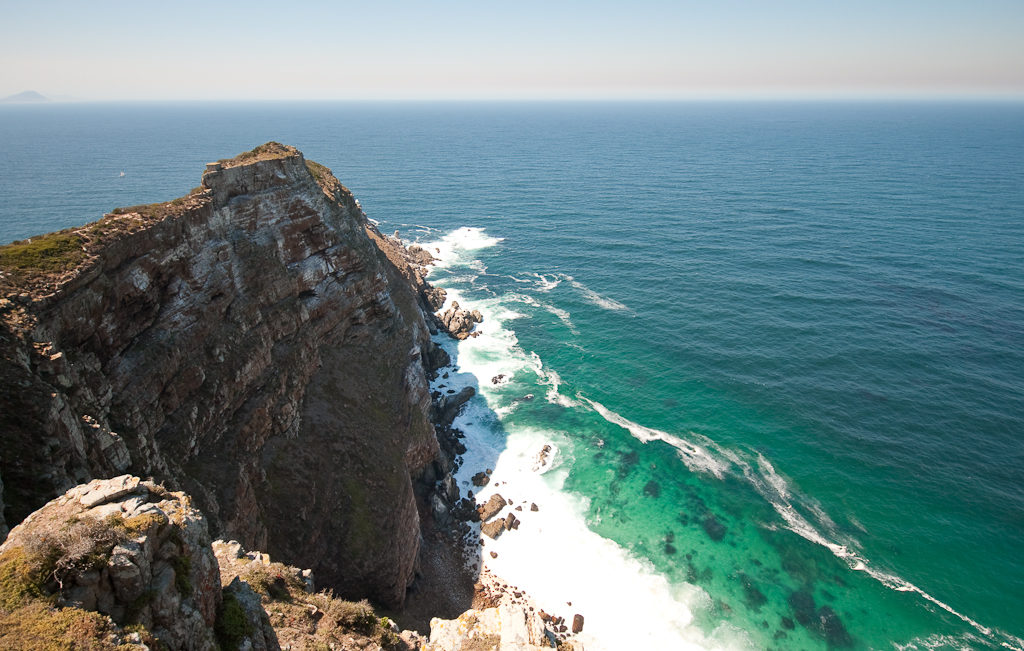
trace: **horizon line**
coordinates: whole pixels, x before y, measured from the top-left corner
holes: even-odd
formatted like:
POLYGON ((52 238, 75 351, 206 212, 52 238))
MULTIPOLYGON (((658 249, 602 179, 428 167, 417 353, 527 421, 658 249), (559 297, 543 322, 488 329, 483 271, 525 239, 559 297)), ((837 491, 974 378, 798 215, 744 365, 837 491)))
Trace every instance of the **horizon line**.
POLYGON ((560 96, 543 97, 535 96, 411 96, 405 97, 377 96, 338 98, 301 97, 289 98, 268 98, 264 97, 238 98, 215 97, 207 98, 176 98, 48 99, 40 101, 6 101, 0 98, 0 106, 29 106, 100 104, 285 104, 294 103, 317 104, 362 103, 388 103, 392 104, 411 103, 435 104, 452 103, 481 104, 518 103, 633 104, 722 102, 726 103, 775 102, 827 103, 832 102, 909 102, 928 103, 933 102, 956 103, 988 102, 1009 103, 1024 102, 1024 92, 1011 93, 933 94, 843 94, 829 95, 791 94, 763 95, 703 95, 660 97, 635 96, 631 97, 611 96, 578 97, 560 96))

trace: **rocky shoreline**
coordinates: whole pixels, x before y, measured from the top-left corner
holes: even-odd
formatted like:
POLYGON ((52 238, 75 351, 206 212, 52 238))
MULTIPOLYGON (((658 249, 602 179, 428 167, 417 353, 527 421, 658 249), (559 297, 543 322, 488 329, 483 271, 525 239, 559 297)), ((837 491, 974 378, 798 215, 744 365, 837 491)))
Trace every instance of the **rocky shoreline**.
MULTIPOLYGON (((463 559, 462 568, 456 568, 457 578, 449 576, 450 585, 464 585, 469 578, 473 580, 472 609, 453 619, 431 618, 429 649, 459 648, 455 639, 460 635, 488 639, 496 634, 502 641, 502 648, 550 648, 583 650, 583 643, 574 637, 584 629, 585 617, 577 612, 569 623, 562 617, 550 615, 538 607, 526 591, 501 579, 488 566, 483 553, 484 535, 493 540, 519 529, 523 513, 538 512, 541 507, 535 503, 514 502, 495 492, 484 503, 477 503, 475 492, 491 483, 492 469, 483 467, 474 474, 467 494, 462 496, 453 474, 463 465, 464 433, 451 425, 462 408, 476 393, 473 387, 432 391, 432 416, 441 450, 442 466, 447 469, 428 498, 431 521, 440 540, 463 559)), ((485 321, 478 310, 468 310, 453 300, 443 312, 448 293, 442 288, 435 288, 427 280, 430 265, 436 260, 431 253, 415 243, 404 248, 397 232, 390 240, 404 249, 424 305, 434 311, 424 313, 432 332, 446 334, 457 342, 480 335, 477 325, 485 321)), ((445 380, 457 369, 442 348, 434 361, 445 363, 433 366, 427 377, 432 381, 445 380)), ((537 463, 542 469, 547 463, 551 447, 546 445, 538 451, 537 463)), ((505 378, 497 375, 491 382, 498 384, 505 378)), ((438 599, 437 593, 429 595, 434 602, 438 599)), ((495 559, 498 552, 490 551, 489 555, 495 559)))

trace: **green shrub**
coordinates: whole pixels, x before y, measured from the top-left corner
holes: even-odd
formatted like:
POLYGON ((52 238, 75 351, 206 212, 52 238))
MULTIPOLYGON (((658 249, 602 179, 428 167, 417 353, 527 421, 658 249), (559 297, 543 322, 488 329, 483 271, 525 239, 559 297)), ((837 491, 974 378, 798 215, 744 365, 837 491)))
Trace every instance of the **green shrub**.
POLYGON ((97 613, 74 608, 53 608, 42 601, 35 601, 7 615, 0 617, 0 648, 11 651, 64 651, 76 649, 88 649, 96 651, 123 651, 140 648, 134 645, 115 645, 111 640, 115 629, 107 618, 97 613))
POLYGON ((334 599, 328 608, 325 617, 329 617, 340 626, 369 635, 374 633, 379 623, 372 607, 366 599, 356 602, 334 599))
POLYGON ((325 166, 314 161, 306 160, 305 164, 308 170, 317 182, 322 185, 332 174, 331 170, 325 166))
POLYGON ((243 608, 232 592, 224 591, 222 600, 215 623, 215 634, 221 649, 226 651, 237 649, 241 641, 253 631, 243 608))
POLYGON ((23 547, 14 547, 5 551, 0 557, 0 610, 10 612, 33 600, 46 598, 45 586, 52 570, 52 565, 45 556, 31 553, 23 547))
POLYGON ((6 245, 0 248, 0 267, 21 270, 30 270, 48 272, 62 272, 73 268, 84 258, 83 241, 79 235, 67 232, 57 232, 6 245))
POLYGON ((254 591, 271 598, 290 602, 296 595, 306 595, 306 586, 303 580, 295 574, 293 570, 279 563, 264 565, 257 563, 250 563, 240 574, 240 578, 251 586, 254 591))
POLYGON ((178 592, 184 596, 192 594, 192 586, 190 577, 191 569, 191 558, 183 554, 174 557, 172 562, 175 573, 175 585, 178 592))

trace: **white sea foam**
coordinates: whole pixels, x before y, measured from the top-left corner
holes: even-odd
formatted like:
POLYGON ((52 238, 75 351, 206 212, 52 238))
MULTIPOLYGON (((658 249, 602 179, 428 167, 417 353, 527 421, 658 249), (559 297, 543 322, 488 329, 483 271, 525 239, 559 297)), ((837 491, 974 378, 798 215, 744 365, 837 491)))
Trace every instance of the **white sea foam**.
POLYGON ((440 268, 446 268, 458 263, 469 264, 475 262, 479 265, 483 264, 468 255, 481 249, 493 247, 504 239, 487 235, 483 228, 473 227, 463 227, 444 235, 441 239, 422 243, 421 246, 437 259, 433 266, 440 268))
POLYGON ((931 651, 942 649, 956 649, 962 651, 970 651, 976 648, 983 641, 973 635, 967 634, 953 636, 936 634, 927 637, 914 639, 905 644, 893 643, 894 648, 900 651, 919 651, 923 649, 931 651))
POLYGON ((709 473, 720 479, 728 469, 728 464, 712 455, 706 448, 672 434, 643 426, 627 419, 619 414, 608 409, 603 405, 578 394, 577 397, 584 401, 606 420, 628 430, 634 437, 643 442, 662 441, 675 448, 683 462, 691 471, 709 473))
POLYGON ((518 283, 532 285, 531 289, 546 293, 557 287, 566 278, 566 274, 542 274, 534 272, 528 272, 522 275, 526 277, 521 277, 509 275, 508 278, 518 283))
POLYGON ((558 275, 545 275, 537 273, 532 273, 531 275, 536 279, 536 290, 543 292, 548 292, 557 287, 563 280, 564 276, 558 275))
POLYGON ((576 612, 585 615, 585 627, 581 638, 588 650, 658 649, 753 648, 743 632, 727 626, 709 638, 692 625, 693 609, 709 607, 711 601, 707 594, 695 586, 670 584, 648 561, 637 558, 615 543, 592 532, 586 524, 587 500, 561 489, 568 470, 560 465, 572 463, 571 443, 562 433, 512 428, 502 443, 494 434, 475 427, 485 419, 479 409, 470 409, 455 422, 467 433, 467 459, 457 478, 464 492, 473 488, 469 478, 484 465, 493 469, 490 484, 476 496, 482 502, 496 492, 512 502, 496 518, 513 511, 521 522, 519 528, 494 540, 485 537, 483 556, 488 567, 509 583, 527 591, 543 610, 570 620, 576 612), (548 467, 539 467, 538 454, 546 444, 553 448, 548 467), (538 504, 539 511, 530 511, 530 503, 538 504))
POLYGON ((585 299, 595 305, 604 309, 612 311, 616 311, 633 312, 630 308, 620 302, 600 294, 587 287, 572 276, 566 274, 562 277, 582 294, 585 299))
POLYGON ((560 393, 559 388, 562 382, 561 378, 557 372, 551 369, 545 367, 539 356, 535 352, 530 352, 528 359, 530 365, 537 377, 539 383, 547 386, 546 399, 549 403, 560 405, 567 408, 580 407, 582 403, 560 393))
POLYGON ((579 335, 578 331, 575 327, 571 320, 571 314, 567 311, 543 301, 540 301, 528 295, 513 293, 506 296, 507 299, 517 301, 549 312, 561 321, 570 331, 573 335, 579 335))
POLYGON ((514 376, 521 369, 532 372, 550 387, 549 400, 572 408, 582 403, 558 395, 559 376, 545 367, 538 356, 524 353, 507 323, 520 316, 500 299, 470 301, 458 290, 449 290, 449 298, 485 314, 481 336, 458 342, 438 336, 437 341, 454 354, 458 369, 448 369, 449 378, 434 381, 456 390, 475 384, 480 390, 453 423, 466 434, 467 451, 456 478, 464 495, 475 489, 470 477, 482 469, 493 469, 491 483, 475 496, 481 502, 496 491, 514 502, 505 511, 521 505, 519 529, 494 540, 486 539, 483 556, 490 568, 503 579, 528 592, 542 609, 570 620, 576 612, 587 618, 582 639, 591 651, 619 651, 623 649, 753 649, 745 633, 727 624, 706 635, 692 623, 694 609, 710 608, 711 598, 697 586, 672 584, 649 563, 590 530, 587 524, 588 503, 583 497, 561 490, 573 458, 572 444, 564 433, 514 427, 502 423, 496 409, 515 381, 493 385, 489 379, 499 373, 514 376), (544 445, 552 446, 545 464, 540 463, 538 456, 544 445), (536 503, 540 510, 531 512, 529 503, 536 503))

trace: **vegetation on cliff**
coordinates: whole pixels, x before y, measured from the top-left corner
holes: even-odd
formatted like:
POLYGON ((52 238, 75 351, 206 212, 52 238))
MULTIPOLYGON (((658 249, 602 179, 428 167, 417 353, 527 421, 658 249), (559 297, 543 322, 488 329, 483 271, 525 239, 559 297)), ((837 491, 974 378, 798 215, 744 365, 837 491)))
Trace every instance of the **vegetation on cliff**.
POLYGON ((153 648, 158 642, 173 648, 200 648, 214 638, 201 632, 202 627, 212 624, 217 595, 207 593, 213 558, 208 539, 202 517, 190 507, 184 495, 171 493, 159 486, 126 476, 79 486, 49 504, 13 530, 0 550, 0 647, 7 649, 116 649, 153 648))
POLYGON ((264 553, 244 551, 238 543, 217 541, 213 545, 220 567, 224 598, 218 622, 218 638, 223 647, 232 648, 243 641, 258 638, 271 628, 273 637, 282 648, 337 649, 359 648, 406 649, 415 636, 407 632, 405 640, 399 637, 397 629, 385 618, 379 618, 367 600, 353 602, 336 597, 331 590, 314 591, 311 574, 277 562, 271 562, 264 553))
POLYGON ((83 238, 73 231, 65 230, 13 243, 0 247, 0 268, 7 270, 16 270, 22 272, 63 272, 74 268, 84 257, 83 238))
POLYGON ((230 158, 221 159, 217 161, 222 167, 227 168, 242 165, 247 165, 262 161, 277 159, 284 157, 293 156, 297 154, 298 150, 293 147, 274 141, 269 141, 250 150, 239 154, 230 158))

